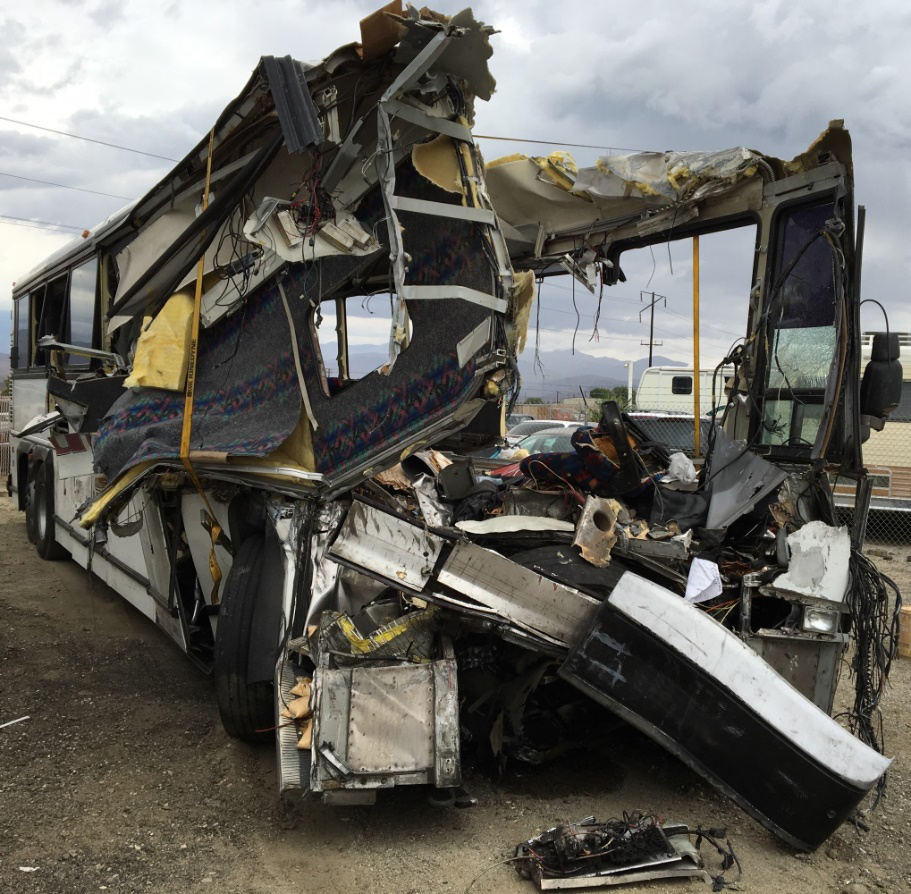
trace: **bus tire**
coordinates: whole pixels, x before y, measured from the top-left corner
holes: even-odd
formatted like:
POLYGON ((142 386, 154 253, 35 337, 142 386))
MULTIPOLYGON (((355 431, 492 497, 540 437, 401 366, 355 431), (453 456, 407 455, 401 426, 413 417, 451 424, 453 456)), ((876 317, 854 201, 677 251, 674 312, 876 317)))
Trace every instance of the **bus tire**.
POLYGON ((263 577, 264 537, 257 535, 246 539, 239 548, 227 577, 219 609, 214 655, 213 673, 217 702, 223 726, 229 735, 251 743, 262 743, 274 739, 274 685, 270 682, 248 683, 247 674, 254 614, 263 577))
POLYGON ((34 504, 35 544, 39 556, 45 560, 54 561, 68 557, 68 551, 56 541, 55 505, 54 496, 54 472, 51 462, 44 462, 37 468, 34 478, 34 504))
POLYGON ((36 516, 37 512, 36 499, 36 473, 41 474, 41 466, 34 464, 30 464, 28 468, 24 492, 25 496, 24 504, 26 531, 27 537, 30 543, 36 543, 37 520, 36 516))

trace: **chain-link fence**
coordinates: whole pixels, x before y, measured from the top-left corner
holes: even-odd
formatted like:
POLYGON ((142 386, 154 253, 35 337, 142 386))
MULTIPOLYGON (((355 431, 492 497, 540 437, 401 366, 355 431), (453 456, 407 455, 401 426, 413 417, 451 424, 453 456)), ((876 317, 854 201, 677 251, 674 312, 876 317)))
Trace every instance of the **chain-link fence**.
POLYGON ((0 397, 0 486, 4 485, 6 477, 9 475, 11 468, 11 459, 9 437, 9 432, 11 424, 11 398, 7 397, 0 397))
MULTIPOLYGON (((872 488, 871 505, 867 528, 867 542, 896 543, 911 543, 911 419, 888 420, 882 431, 872 431, 870 437, 863 445, 863 460, 870 477, 872 488)), ((846 523, 853 519, 854 483, 835 478, 833 482, 836 502, 846 523)))

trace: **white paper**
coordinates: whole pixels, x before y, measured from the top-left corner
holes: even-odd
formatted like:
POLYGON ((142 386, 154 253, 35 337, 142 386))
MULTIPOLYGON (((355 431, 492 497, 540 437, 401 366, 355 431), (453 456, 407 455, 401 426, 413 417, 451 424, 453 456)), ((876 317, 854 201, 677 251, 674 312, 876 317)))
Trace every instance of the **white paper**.
POLYGON ((671 455, 669 466, 660 483, 671 490, 692 491, 698 489, 697 473, 692 460, 683 453, 678 452, 671 455))
POLYGON ((687 581, 685 600, 692 603, 703 602, 721 595, 722 591, 722 583, 719 569, 716 563, 704 559, 696 558, 692 560, 687 581))

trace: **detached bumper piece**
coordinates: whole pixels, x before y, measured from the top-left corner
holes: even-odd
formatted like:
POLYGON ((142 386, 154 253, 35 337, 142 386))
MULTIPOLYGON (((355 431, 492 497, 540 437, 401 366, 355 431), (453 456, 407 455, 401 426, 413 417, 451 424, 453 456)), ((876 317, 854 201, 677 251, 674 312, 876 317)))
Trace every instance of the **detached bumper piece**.
POLYGON ((739 639, 707 615, 662 587, 627 572, 598 612, 593 625, 572 650, 559 674, 672 752, 786 842, 800 849, 813 850, 826 840, 850 814, 892 762, 860 742, 784 680, 739 639))

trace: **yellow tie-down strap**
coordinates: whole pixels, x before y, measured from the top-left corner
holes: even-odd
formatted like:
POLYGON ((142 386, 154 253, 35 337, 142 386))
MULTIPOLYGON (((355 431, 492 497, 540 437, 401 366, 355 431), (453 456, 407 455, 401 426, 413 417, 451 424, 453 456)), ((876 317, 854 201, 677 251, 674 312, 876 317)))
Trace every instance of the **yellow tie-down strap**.
MULTIPOLYGON (((204 502, 210 536, 209 568, 213 581, 210 603, 215 606, 219 601, 219 591, 222 575, 215 553, 215 547, 223 532, 217 521, 206 494, 190 460, 190 445, 192 429, 192 416, 194 403, 201 303, 205 263, 204 252, 198 262, 186 377, 185 404, 180 449, 180 458, 190 479, 204 502)), ((215 131, 213 127, 209 137, 205 185, 202 203, 203 212, 208 207, 215 131)))

